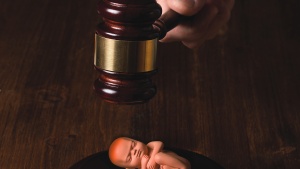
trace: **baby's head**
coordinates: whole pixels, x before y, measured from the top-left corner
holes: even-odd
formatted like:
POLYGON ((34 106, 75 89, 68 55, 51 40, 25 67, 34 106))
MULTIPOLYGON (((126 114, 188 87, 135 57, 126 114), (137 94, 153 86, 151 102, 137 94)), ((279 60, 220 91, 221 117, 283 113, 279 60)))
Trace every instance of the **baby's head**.
POLYGON ((141 160, 144 154, 147 155, 148 153, 148 149, 146 145, 141 142, 125 137, 120 137, 112 142, 109 149, 109 157, 112 163, 120 167, 127 168, 136 168, 141 166, 141 160))

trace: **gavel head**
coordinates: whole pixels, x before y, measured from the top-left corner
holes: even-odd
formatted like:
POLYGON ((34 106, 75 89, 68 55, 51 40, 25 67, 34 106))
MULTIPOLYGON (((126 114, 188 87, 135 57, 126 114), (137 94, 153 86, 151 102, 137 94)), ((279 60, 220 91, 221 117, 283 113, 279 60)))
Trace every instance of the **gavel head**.
POLYGON ((99 71, 100 74, 98 79, 94 82, 94 89, 104 100, 115 103, 128 104, 133 104, 146 102, 156 94, 156 87, 152 82, 151 77, 156 73, 156 58, 157 42, 159 37, 159 33, 153 24, 160 16, 162 11, 160 6, 153 0, 101 0, 98 5, 98 13, 102 18, 102 22, 97 27, 95 37, 95 48, 94 63, 95 69, 99 71))

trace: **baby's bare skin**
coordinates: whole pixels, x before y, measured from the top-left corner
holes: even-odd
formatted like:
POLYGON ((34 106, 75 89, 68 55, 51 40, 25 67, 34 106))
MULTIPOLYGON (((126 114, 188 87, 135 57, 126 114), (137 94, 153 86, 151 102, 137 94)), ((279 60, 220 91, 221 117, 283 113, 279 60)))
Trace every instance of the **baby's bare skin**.
POLYGON ((116 165, 128 169, 133 169, 137 168, 142 169, 157 169, 161 168, 166 169, 190 169, 190 165, 189 161, 183 158, 172 152, 168 151, 163 151, 163 143, 159 141, 154 141, 150 142, 146 145, 139 141, 124 137, 122 137, 115 140, 111 145, 109 149, 109 157, 112 162, 116 165))

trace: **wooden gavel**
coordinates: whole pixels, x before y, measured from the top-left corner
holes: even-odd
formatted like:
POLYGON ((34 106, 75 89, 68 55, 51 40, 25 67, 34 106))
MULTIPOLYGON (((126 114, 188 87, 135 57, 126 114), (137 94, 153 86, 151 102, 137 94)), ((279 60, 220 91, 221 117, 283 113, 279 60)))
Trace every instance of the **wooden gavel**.
POLYGON ((156 61, 157 41, 165 36, 166 32, 170 30, 176 26, 182 16, 173 11, 169 11, 161 16, 162 10, 155 0, 101 0, 98 5, 98 13, 102 18, 102 22, 97 25, 95 36, 95 49, 94 62, 95 68, 100 73, 99 78, 95 81, 94 86, 95 91, 105 100, 112 103, 131 104, 144 103, 151 99, 156 93, 156 87, 150 78, 156 73, 156 61))

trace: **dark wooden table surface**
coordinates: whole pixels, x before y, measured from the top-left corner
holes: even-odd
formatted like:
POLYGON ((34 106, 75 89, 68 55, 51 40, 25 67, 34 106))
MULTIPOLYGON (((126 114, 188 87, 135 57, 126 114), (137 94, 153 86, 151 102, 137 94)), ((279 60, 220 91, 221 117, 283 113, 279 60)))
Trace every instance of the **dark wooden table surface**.
POLYGON ((93 68, 93 42, 95 26, 99 20, 96 11, 97 0, 84 1, 76 0, 9 0, 0 0, 0 169, 66 169, 78 161, 90 155, 107 149, 112 140, 119 136, 129 136, 145 142, 153 140, 162 140, 167 146, 193 151, 206 156, 228 169, 260 168, 265 169, 295 169, 300 167, 300 39, 299 8, 300 2, 296 0, 237 0, 226 33, 208 42, 197 52, 189 50, 179 43, 160 44, 158 51, 158 72, 154 78, 158 88, 158 94, 146 104, 136 105, 115 105, 104 102, 93 92, 92 85, 98 74, 93 68))

